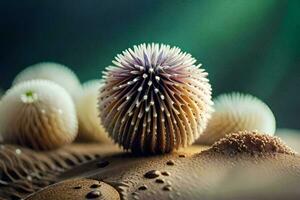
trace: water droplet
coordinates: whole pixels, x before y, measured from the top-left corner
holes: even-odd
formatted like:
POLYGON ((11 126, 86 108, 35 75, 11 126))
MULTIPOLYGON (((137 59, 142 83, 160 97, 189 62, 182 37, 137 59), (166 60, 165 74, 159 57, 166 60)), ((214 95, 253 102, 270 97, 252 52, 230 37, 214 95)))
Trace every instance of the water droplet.
POLYGON ((157 178, 160 174, 161 173, 157 170, 150 170, 152 171, 148 171, 148 172, 144 174, 144 177, 150 179, 157 178))
POLYGON ((166 164, 172 166, 176 163, 172 160, 169 160, 169 162, 168 160, 166 164))
POLYGON ((143 185, 139 187, 138 190, 147 190, 148 189, 146 185, 143 185))
POLYGON ((100 183, 96 183, 94 184, 93 184, 89 187, 92 188, 97 188, 101 186, 100 183))
POLYGON ((97 163, 97 167, 102 168, 103 168, 109 165, 109 162, 107 161, 101 161, 97 163))
POLYGON ((161 173, 162 175, 166 176, 170 176, 172 174, 169 172, 165 171, 161 173))
POLYGON ((163 184, 165 182, 164 179, 158 178, 158 180, 157 178, 155 182, 158 183, 163 184))
POLYGON ((101 196, 101 192, 97 190, 95 190, 90 192, 86 195, 87 200, 88 199, 91 199, 100 197, 101 196))

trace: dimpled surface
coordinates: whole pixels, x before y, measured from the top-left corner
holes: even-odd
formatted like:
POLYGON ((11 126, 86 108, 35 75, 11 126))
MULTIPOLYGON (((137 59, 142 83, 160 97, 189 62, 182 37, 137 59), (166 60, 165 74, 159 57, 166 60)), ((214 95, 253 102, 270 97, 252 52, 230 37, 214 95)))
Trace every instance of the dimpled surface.
MULTIPOLYGON (((38 166, 53 166, 53 169, 60 169, 65 165, 68 170, 59 171, 54 177, 56 182, 67 180, 71 180, 70 181, 44 188, 41 192, 33 193, 30 200, 40 200, 48 194, 61 199, 84 199, 84 195, 93 190, 98 188, 91 185, 105 183, 115 188, 118 192, 121 199, 145 199, 149 200, 160 199, 247 199, 299 199, 300 195, 299 191, 300 171, 300 156, 295 154, 263 151, 259 154, 252 154, 240 152, 234 155, 217 152, 208 147, 200 146, 192 146, 182 150, 168 154, 156 156, 138 156, 128 153, 123 153, 114 147, 87 144, 77 145, 73 144, 67 148, 51 153, 40 154, 39 158, 44 157, 44 159, 34 159, 29 157, 27 161, 35 162, 38 166), (78 159, 85 159, 90 157, 90 161, 76 165, 78 159), (82 185, 83 192, 77 191, 73 188, 80 186, 79 181, 84 181, 82 185), (51 159, 47 163, 48 165, 42 163, 47 158, 51 159), (76 198, 73 196, 76 192, 76 198), (78 181, 73 178, 80 179, 78 181), (172 165, 169 164, 172 160, 172 165)), ((9 191, 10 188, 22 186, 22 182, 16 181, 14 185, 10 185, 5 187, 0 187, 0 195, 4 192, 9 191)), ((45 179, 34 179, 36 184, 42 183, 45 179)), ((27 153, 23 149, 21 150, 29 156, 37 154, 33 152, 27 153)), ((226 146, 230 149, 230 144, 226 146)), ((3 152, 4 156, 8 152, 3 152)), ((46 173, 45 174, 52 175, 52 173, 46 173)), ((8 165, 7 161, 4 165, 8 165)))

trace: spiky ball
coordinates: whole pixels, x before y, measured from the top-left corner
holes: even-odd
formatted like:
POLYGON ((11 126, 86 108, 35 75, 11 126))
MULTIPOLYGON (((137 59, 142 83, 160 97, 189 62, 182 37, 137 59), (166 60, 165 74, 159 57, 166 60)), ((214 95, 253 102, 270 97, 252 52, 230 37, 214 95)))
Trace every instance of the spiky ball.
POLYGON ((259 99, 251 95, 247 94, 235 93, 225 94, 221 95, 215 99, 214 104, 215 111, 212 115, 207 127, 203 134, 199 137, 198 143, 207 144, 212 144, 216 141, 223 137, 227 134, 239 131, 247 130, 250 131, 256 130, 260 133, 271 135, 275 135, 274 134, 276 127, 275 117, 269 107, 263 102, 259 99))
POLYGON ((78 141, 99 142, 103 142, 108 143, 112 141, 108 137, 108 135, 102 125, 99 121, 99 111, 97 103, 98 95, 99 90, 101 86, 100 80, 92 80, 83 84, 82 90, 76 99, 76 106, 78 115, 79 125, 78 141))
POLYGON ((211 87, 207 78, 207 73, 196 64, 196 61, 190 54, 182 52, 179 48, 161 44, 143 44, 127 50, 117 56, 113 62, 114 66, 107 67, 104 73, 104 84, 101 91, 99 100, 102 122, 112 138, 123 147, 139 153, 165 153, 192 144, 204 130, 212 110, 211 91, 211 87))
POLYGON ((15 78, 13 82, 13 86, 21 82, 30 80, 39 79, 49 80, 54 82, 58 84, 64 88, 70 93, 72 97, 76 96, 80 88, 81 87, 80 82, 75 73, 67 67, 61 64, 50 62, 41 62, 28 67, 19 73, 15 78))
POLYGON ((44 150, 54 149, 66 144, 70 143, 76 138, 78 126, 75 106, 72 99, 65 89, 53 82, 42 80, 33 80, 31 81, 26 81, 18 84, 6 92, 2 99, 0 107, 0 132, 3 137, 4 142, 11 143, 15 143, 35 149, 44 150))

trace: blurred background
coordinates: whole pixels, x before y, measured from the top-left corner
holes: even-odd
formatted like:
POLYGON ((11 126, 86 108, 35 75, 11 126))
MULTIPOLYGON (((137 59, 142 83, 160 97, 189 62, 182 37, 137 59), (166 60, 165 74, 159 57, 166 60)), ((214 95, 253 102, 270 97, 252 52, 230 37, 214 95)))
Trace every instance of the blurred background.
POLYGON ((92 79, 101 77, 101 70, 110 64, 115 55, 125 49, 139 43, 155 42, 175 45, 192 54, 203 66, 209 73, 209 78, 213 87, 213 97, 225 92, 238 91, 253 94, 267 103, 273 111, 277 120, 277 127, 294 128, 300 128, 300 16, 300 1, 294 0, 287 1, 279 0, 173 0, 166 1, 118 0, 91 0, 87 1, 61 0, 28 0, 24 1, 10 0, 0 0, 0 88, 7 89, 11 86, 11 82, 19 71, 30 65, 43 61, 52 61, 64 64, 74 70, 82 82, 92 79))

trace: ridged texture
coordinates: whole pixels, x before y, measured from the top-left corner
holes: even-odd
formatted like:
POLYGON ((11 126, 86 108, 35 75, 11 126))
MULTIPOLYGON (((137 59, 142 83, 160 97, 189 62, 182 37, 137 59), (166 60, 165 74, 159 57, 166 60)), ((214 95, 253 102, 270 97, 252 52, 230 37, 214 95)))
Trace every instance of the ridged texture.
POLYGON ((275 131, 276 127, 275 117, 269 107, 263 102, 257 98, 248 94, 234 93, 229 94, 225 94, 221 95, 215 99, 214 103, 215 112, 213 113, 205 131, 200 137, 197 142, 203 144, 207 144, 211 145, 216 141, 223 137, 227 134, 240 131, 247 130, 251 131, 256 130, 260 133, 264 134, 273 135, 275 131))
POLYGON ((12 145, 0 145, 0 199, 22 199, 32 193, 58 181, 60 174, 82 164, 98 158, 98 155, 92 152, 88 153, 82 151, 77 151, 71 148, 62 149, 45 153, 38 152, 12 145))
POLYGON ((78 141, 97 142, 101 142, 110 143, 111 141, 106 132, 99 119, 99 111, 97 101, 98 95, 101 85, 100 80, 92 80, 83 84, 82 90, 76 99, 76 106, 78 115, 79 125, 78 141))
POLYGON ((280 138, 273 136, 262 134, 256 131, 241 131, 239 132, 230 134, 213 144, 211 148, 206 151, 209 152, 215 152, 230 155, 236 155, 241 153, 245 153, 253 155, 257 155, 267 153, 280 153, 293 155, 296 153, 283 143, 280 138))
POLYGON ((38 63, 28 67, 19 73, 15 78, 13 82, 13 86, 21 82, 36 79, 40 79, 49 80, 54 82, 58 84, 64 88, 70 93, 72 97, 75 97, 79 91, 81 86, 80 82, 75 74, 75 73, 65 66, 61 64, 50 62, 41 62, 43 63, 38 63))
POLYGON ((104 84, 100 93, 99 104, 102 121, 104 126, 114 140, 126 149, 130 149, 135 152, 142 153, 165 153, 189 145, 195 141, 205 128, 212 110, 211 91, 211 87, 207 78, 207 73, 196 64, 196 60, 189 54, 181 52, 179 48, 166 45, 152 44, 143 44, 127 50, 117 56, 113 62, 114 66, 107 67, 104 73, 104 84))
POLYGON ((4 142, 20 144, 34 149, 45 150, 57 148, 70 143, 74 140, 77 134, 78 126, 75 107, 72 99, 65 89, 53 82, 42 80, 34 80, 21 83, 8 90, 3 97, 0 107, 0 133, 2 134, 4 142))

